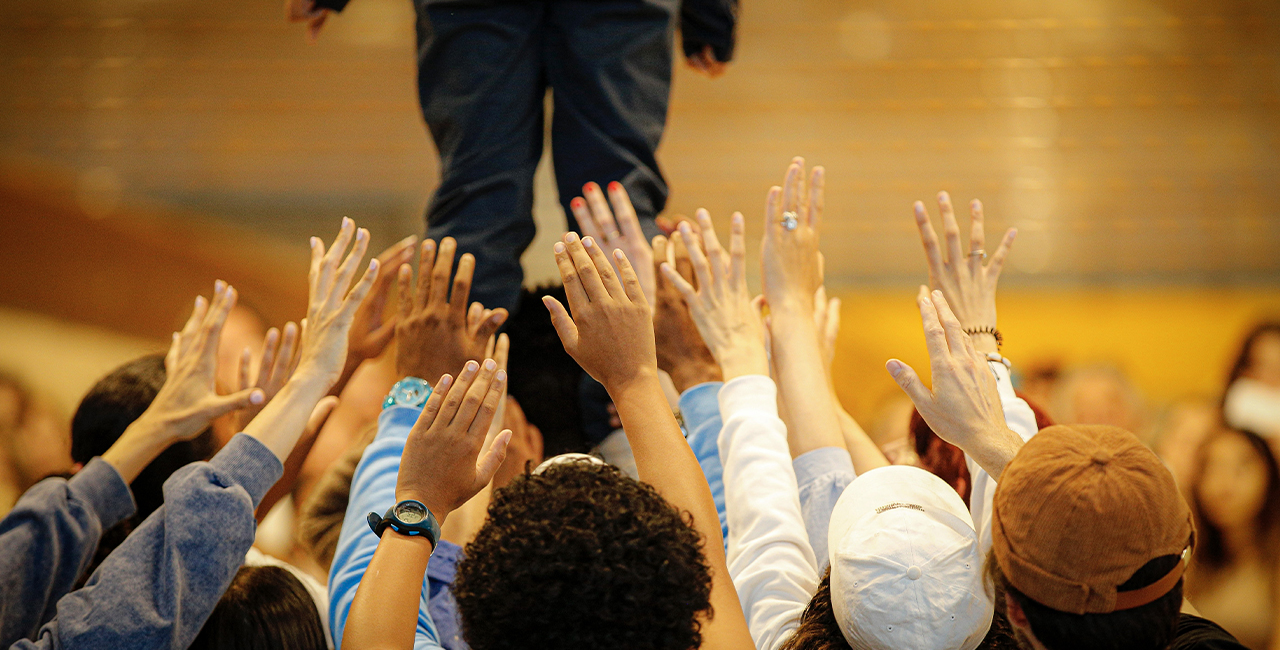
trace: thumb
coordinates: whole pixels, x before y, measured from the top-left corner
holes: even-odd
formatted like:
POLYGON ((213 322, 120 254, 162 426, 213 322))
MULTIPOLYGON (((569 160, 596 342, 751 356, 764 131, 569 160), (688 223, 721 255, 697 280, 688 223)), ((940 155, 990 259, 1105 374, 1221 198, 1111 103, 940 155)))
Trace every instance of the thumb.
POLYGON ((543 296, 543 302, 551 316, 552 323, 565 349, 571 356, 576 352, 579 339, 576 325, 563 305, 552 296, 543 296))
POLYGON ((491 482, 495 474, 506 458, 509 444, 513 434, 510 429, 505 429, 496 436, 488 449, 477 462, 476 469, 478 489, 491 482))
POLYGON ((211 420, 233 411, 254 406, 262 406, 266 401, 266 394, 259 388, 242 390, 225 396, 216 396, 209 398, 200 409, 203 416, 211 420))
POLYGON ((886 364, 886 368, 898 384, 911 400, 917 409, 922 413, 932 405, 933 399, 931 391, 925 387, 915 371, 911 367, 897 359, 891 359, 886 364))

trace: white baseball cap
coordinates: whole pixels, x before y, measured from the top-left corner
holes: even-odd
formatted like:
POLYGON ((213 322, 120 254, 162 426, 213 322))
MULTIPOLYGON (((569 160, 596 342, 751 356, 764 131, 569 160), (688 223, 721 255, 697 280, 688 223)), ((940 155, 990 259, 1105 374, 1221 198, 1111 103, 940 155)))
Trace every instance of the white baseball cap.
POLYGON ((830 583, 833 611, 844 638, 852 647, 879 650, 973 650, 982 642, 990 626, 994 609, 983 585, 981 552, 970 513, 954 489, 930 472, 910 466, 887 466, 863 473, 845 489, 835 506, 829 525, 830 583))

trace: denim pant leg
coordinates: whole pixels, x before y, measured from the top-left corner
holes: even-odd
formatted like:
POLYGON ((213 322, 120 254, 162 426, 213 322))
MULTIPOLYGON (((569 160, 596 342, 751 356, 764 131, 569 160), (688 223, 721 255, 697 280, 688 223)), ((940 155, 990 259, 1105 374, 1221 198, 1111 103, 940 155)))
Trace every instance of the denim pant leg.
POLYGON ((446 2, 415 0, 418 14, 419 92, 423 115, 440 155, 442 181, 427 207, 427 236, 436 240, 449 235, 458 240, 459 253, 472 253, 477 259, 471 299, 491 308, 515 308, 523 277, 520 256, 535 237, 535 225, 532 217, 533 175, 542 153, 545 80, 542 55, 543 27, 546 8, 542 2, 502 2, 483 0, 458 0, 446 2))
POLYGON ((620 181, 630 195, 647 236, 658 234, 653 218, 665 208, 668 188, 654 156, 665 126, 671 84, 674 29, 679 9, 679 0, 566 0, 549 2, 544 49, 548 82, 553 90, 552 145, 554 166, 562 204, 569 215, 569 200, 581 194, 583 184, 592 180, 603 186, 612 181, 620 181))

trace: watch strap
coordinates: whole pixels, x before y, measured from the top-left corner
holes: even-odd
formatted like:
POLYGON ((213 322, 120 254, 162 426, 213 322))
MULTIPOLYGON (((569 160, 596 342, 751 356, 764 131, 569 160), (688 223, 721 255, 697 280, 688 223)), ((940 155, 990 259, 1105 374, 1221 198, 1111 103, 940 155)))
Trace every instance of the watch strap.
POLYGON ((384 410, 393 406, 407 406, 422 409, 432 393, 432 387, 425 380, 415 377, 405 377, 396 383, 384 399, 382 406, 384 410))
POLYGON ((429 508, 419 502, 414 502, 422 506, 426 513, 424 520, 414 524, 407 523, 399 520, 395 513, 400 504, 405 502, 401 501, 389 508, 385 514, 380 516, 375 512, 368 513, 367 520, 375 535, 381 537, 386 529, 390 528, 396 533, 407 536, 425 536, 431 541, 433 548, 438 544, 441 532, 438 521, 429 508))

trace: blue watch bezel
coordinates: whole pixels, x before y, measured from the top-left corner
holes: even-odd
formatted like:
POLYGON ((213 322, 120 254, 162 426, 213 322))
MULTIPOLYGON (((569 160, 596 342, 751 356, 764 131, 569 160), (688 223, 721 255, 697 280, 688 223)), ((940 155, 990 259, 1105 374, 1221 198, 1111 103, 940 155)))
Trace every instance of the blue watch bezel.
POLYGON ((406 406, 418 408, 422 408, 432 393, 432 386, 423 379, 409 376, 402 379, 395 384, 385 398, 382 407, 384 409, 394 406, 406 406))
POLYGON ((433 548, 437 545, 440 537, 440 526, 433 512, 422 502, 412 499, 406 499, 398 502, 388 509, 386 513, 380 516, 375 512, 370 512, 367 516, 367 520, 375 535, 381 537, 384 531, 388 528, 399 534, 409 536, 425 536, 431 541, 433 548), (408 523, 401 520, 396 516, 397 509, 407 503, 417 504, 427 513, 423 521, 415 524, 408 523))

